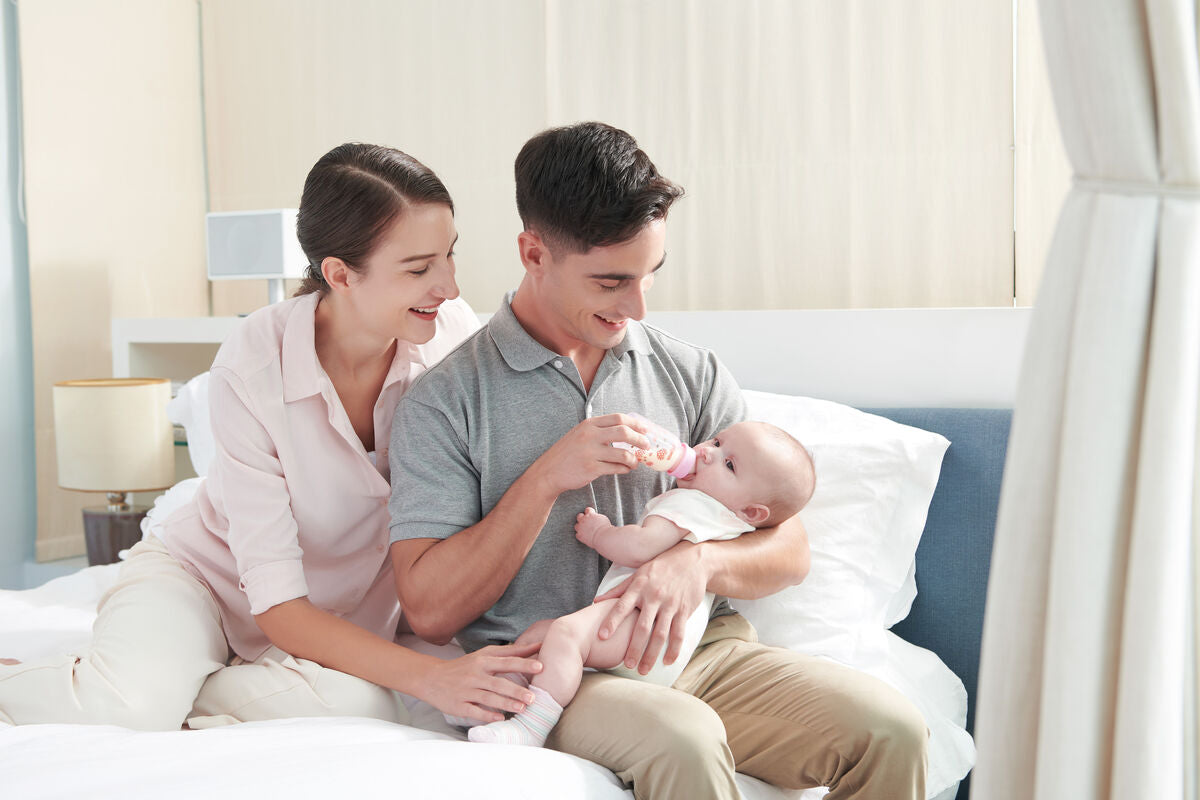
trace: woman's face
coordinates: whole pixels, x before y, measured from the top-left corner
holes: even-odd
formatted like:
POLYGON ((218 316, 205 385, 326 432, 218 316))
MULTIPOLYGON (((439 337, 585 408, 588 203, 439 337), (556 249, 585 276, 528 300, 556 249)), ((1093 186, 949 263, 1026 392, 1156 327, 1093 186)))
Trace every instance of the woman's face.
POLYGON ((442 204, 409 205, 384 233, 361 271, 350 276, 350 298, 358 319, 372 333, 388 339, 394 338, 418 344, 426 343, 434 336, 439 308, 444 301, 458 297, 453 250, 457 235, 451 210, 442 204))

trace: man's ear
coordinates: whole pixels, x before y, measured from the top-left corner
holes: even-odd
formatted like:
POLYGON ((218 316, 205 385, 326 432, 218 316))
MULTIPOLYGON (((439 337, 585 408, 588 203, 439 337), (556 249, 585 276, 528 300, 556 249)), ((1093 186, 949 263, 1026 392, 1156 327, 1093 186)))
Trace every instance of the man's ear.
POLYGON ((527 272, 536 275, 540 275, 551 265, 552 259, 549 249, 542 238, 534 231, 524 230, 518 236, 518 246, 520 258, 527 272))
POLYGON ((757 527, 763 523, 770 515, 770 511, 764 504, 751 504, 736 514, 749 524, 757 527))
POLYGON ((334 292, 345 291, 350 283, 352 271, 342 259, 334 257, 327 257, 321 261, 321 272, 326 282, 334 292))

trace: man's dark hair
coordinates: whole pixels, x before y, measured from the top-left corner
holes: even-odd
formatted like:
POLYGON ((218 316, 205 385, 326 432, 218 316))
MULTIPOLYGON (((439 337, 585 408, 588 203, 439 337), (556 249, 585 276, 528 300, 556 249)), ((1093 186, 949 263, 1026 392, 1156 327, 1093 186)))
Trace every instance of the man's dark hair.
POLYGON ((515 166, 517 208, 526 230, 537 233, 553 249, 584 253, 594 247, 624 243, 634 238, 649 222, 665 218, 672 203, 683 195, 683 188, 663 176, 629 133, 600 122, 586 122, 545 130, 528 141, 517 156, 515 166))

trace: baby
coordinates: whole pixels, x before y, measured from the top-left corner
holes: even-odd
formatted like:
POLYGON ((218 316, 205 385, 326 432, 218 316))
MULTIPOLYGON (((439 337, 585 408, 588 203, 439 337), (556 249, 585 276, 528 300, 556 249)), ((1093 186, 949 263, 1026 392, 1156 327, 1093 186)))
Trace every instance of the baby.
MULTIPOLYGON (((773 526, 797 513, 808 502, 815 486, 815 472, 811 458, 803 446, 783 430, 763 422, 741 422, 726 429, 709 441, 695 446, 697 458, 694 473, 677 481, 677 486, 648 502, 639 524, 618 527, 590 507, 577 516, 576 538, 614 563, 600 587, 597 596, 620 584, 638 567, 684 539, 694 542, 729 539, 756 528, 773 526)), ((688 620, 683 649, 670 668, 659 662, 645 677, 620 665, 629 647, 637 615, 629 615, 606 641, 596 635, 616 599, 599 602, 567 616, 535 623, 518 638, 518 643, 542 640, 540 659, 545 668, 531 680, 535 701, 510 719, 470 728, 470 741, 542 746, 578 689, 584 667, 607 670, 669 686, 684 669, 708 622, 714 597, 710 592, 688 620)))

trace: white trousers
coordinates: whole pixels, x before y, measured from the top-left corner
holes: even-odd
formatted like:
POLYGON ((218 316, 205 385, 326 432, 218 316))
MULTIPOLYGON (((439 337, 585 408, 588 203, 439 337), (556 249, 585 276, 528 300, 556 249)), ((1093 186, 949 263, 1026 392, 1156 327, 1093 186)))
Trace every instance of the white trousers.
POLYGON ((186 720, 193 729, 245 721, 312 716, 362 716, 403 723, 409 718, 398 694, 364 680, 288 655, 274 646, 252 664, 235 658, 229 667, 229 649, 216 604, 206 586, 186 571, 157 538, 151 537, 135 546, 119 572, 117 581, 100 600, 89 651, 16 665, 0 665, 0 721, 16 724, 49 723, 112 724, 140 730, 178 730, 186 720))

